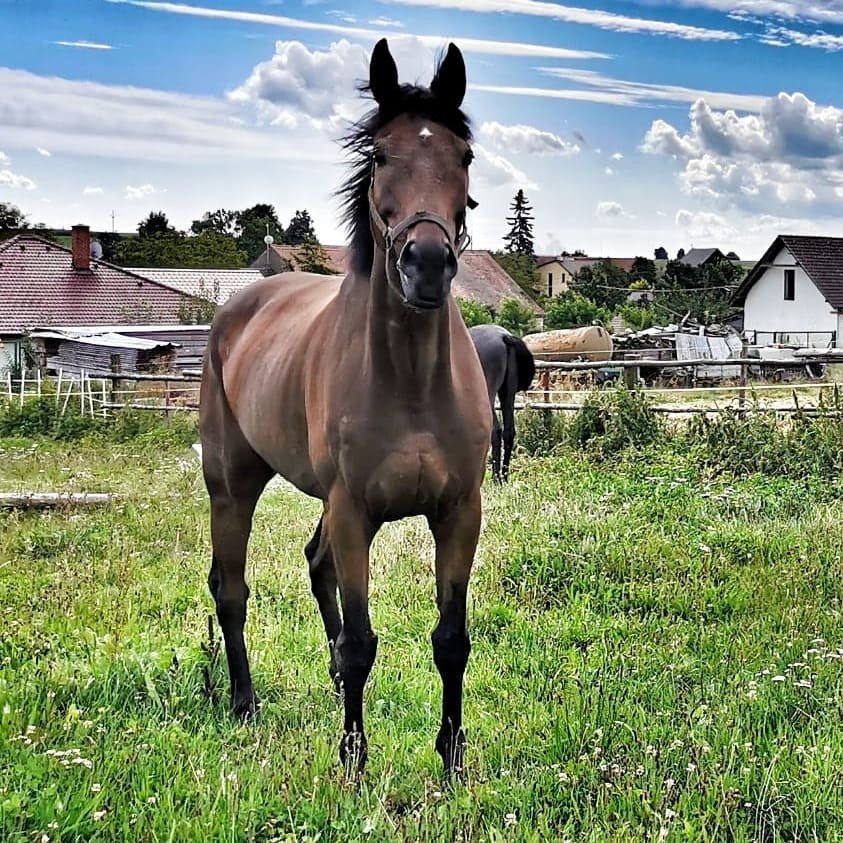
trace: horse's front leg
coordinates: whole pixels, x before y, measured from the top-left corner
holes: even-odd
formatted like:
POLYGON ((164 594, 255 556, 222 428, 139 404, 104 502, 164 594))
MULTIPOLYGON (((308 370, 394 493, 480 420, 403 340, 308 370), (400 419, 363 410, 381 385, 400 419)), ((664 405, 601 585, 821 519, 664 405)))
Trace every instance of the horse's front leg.
POLYGON ((434 660, 441 677, 443 686, 441 726, 436 739, 436 749, 442 758, 446 777, 460 773, 463 766, 465 739, 462 723, 462 705, 463 677, 470 650, 470 643, 466 621, 466 607, 468 583, 480 530, 481 516, 480 494, 478 489, 471 498, 449 512, 440 520, 430 522, 436 545, 436 584, 439 621, 432 634, 434 660))
POLYGON ((374 662, 377 648, 377 638, 371 627, 368 606, 369 549, 376 529, 344 488, 336 487, 330 494, 324 518, 333 554, 342 605, 342 626, 336 640, 334 651, 336 670, 342 685, 344 700, 344 732, 340 747, 340 758, 349 774, 362 773, 366 762, 367 748, 363 719, 363 696, 365 684, 374 662))

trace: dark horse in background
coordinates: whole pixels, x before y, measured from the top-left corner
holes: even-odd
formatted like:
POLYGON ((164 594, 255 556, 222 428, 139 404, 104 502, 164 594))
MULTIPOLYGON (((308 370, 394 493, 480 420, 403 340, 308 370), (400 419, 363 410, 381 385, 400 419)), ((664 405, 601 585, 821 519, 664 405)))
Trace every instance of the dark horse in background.
POLYGON ((247 547, 255 506, 268 480, 276 473, 323 503, 323 514, 306 549, 312 587, 331 649, 331 673, 344 695, 344 731, 339 753, 349 772, 362 770, 366 757, 363 711, 364 686, 375 659, 377 640, 368 615, 370 543, 384 522, 416 515, 425 515, 434 537, 436 592, 439 620, 432 634, 433 658, 442 680, 442 718, 436 742, 447 775, 462 768, 465 738, 462 726, 463 677, 470 648, 466 625, 467 589, 481 523, 481 489, 492 425, 483 373, 450 289, 466 234, 471 127, 460 107, 466 90, 465 64, 457 47, 450 45, 428 88, 399 84, 396 65, 383 39, 373 50, 368 87, 377 105, 346 137, 346 148, 355 165, 341 192, 351 233, 349 274, 342 280, 299 272, 262 279, 232 298, 216 313, 206 354, 200 400, 200 425, 204 475, 211 502, 212 565, 208 581, 224 636, 234 713, 247 718, 257 707, 243 635, 249 589, 244 578, 247 547))
POLYGON ((516 393, 529 389, 535 374, 535 362, 532 354, 522 340, 498 325, 485 324, 472 327, 469 331, 484 372, 493 419, 492 444, 492 463, 493 479, 500 484, 508 479, 510 462, 515 436, 514 402, 516 393), (495 408, 496 396, 499 402, 503 424, 502 425, 495 408), (503 458, 501 461, 501 447, 503 443, 503 458))

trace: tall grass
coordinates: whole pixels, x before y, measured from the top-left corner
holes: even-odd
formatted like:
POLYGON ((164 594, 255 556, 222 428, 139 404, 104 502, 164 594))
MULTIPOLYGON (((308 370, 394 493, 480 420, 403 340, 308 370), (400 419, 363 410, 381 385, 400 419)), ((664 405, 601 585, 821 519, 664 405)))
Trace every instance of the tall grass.
MULTIPOLYGON (((347 785, 335 756, 342 718, 327 673, 328 657, 302 554, 320 507, 282 484, 271 487, 258 505, 247 573, 252 590, 247 632, 262 714, 253 725, 238 725, 228 716, 226 665, 207 643, 208 506, 194 455, 180 443, 150 429, 121 440, 100 433, 66 442, 41 437, 0 439, 0 488, 114 491, 119 495, 107 509, 0 514, 0 839, 4 841, 377 841, 829 840, 843 838, 843 647, 841 482, 816 449, 833 451, 837 427, 815 429, 810 419, 792 442, 803 469, 778 473, 771 458, 726 474, 690 451, 692 439, 702 454, 730 453, 730 429, 702 428, 685 438, 665 429, 651 442, 614 449, 558 443, 552 456, 516 459, 509 486, 485 489, 484 524, 471 591, 473 650, 467 674, 468 778, 451 791, 442 786, 434 744, 441 694, 428 639, 435 621, 431 539, 420 518, 383 528, 373 547, 371 603, 381 647, 366 693, 371 762, 361 786, 347 785)), ((743 432, 749 450, 764 434, 743 432)), ((711 424, 742 425, 743 418, 711 424)))

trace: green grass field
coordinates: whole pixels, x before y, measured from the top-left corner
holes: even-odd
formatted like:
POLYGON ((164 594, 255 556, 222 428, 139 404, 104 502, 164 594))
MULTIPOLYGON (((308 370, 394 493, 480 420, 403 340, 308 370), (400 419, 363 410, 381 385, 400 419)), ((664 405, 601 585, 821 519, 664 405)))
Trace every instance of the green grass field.
POLYGON ((241 726, 228 717, 226 667, 207 648, 209 530, 198 461, 188 448, 142 436, 124 443, 0 438, 0 489, 115 491, 121 496, 110 508, 0 515, 0 841, 170 841, 843 840, 843 517, 843 480, 812 478, 707 476, 673 451, 634 451, 612 461, 595 462, 566 447, 555 457, 516 460, 513 483, 503 489, 486 487, 484 525, 469 602, 473 650, 466 677, 467 780, 451 789, 443 787, 434 743, 441 691, 428 640, 434 621, 431 539, 419 518, 383 529, 373 552, 372 618, 381 646, 366 692, 370 762, 361 785, 346 783, 337 756, 342 714, 329 682, 327 650, 301 552, 318 518, 319 505, 280 485, 267 491, 259 506, 251 546, 248 640, 262 712, 258 722, 241 726), (205 669, 216 687, 207 697, 205 669))

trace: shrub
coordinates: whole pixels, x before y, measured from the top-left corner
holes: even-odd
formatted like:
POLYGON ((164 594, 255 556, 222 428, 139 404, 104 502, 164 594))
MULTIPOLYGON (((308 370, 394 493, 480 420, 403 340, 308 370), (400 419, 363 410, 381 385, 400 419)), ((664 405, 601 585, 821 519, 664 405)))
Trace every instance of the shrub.
POLYGON ((517 445, 531 456, 541 456, 548 455, 568 440, 567 421, 562 414, 552 411, 526 409, 517 416, 517 445))
POLYGON ((626 386, 620 385, 612 389, 591 392, 572 421, 570 427, 570 438, 572 442, 602 457, 613 455, 628 447, 643 447, 656 443, 664 429, 664 424, 653 411, 649 399, 641 392, 629 390, 626 386))
POLYGON ((486 306, 475 301, 457 298, 457 303, 464 322, 467 327, 471 327, 482 324, 488 324, 493 322, 493 316, 490 309, 486 306))

